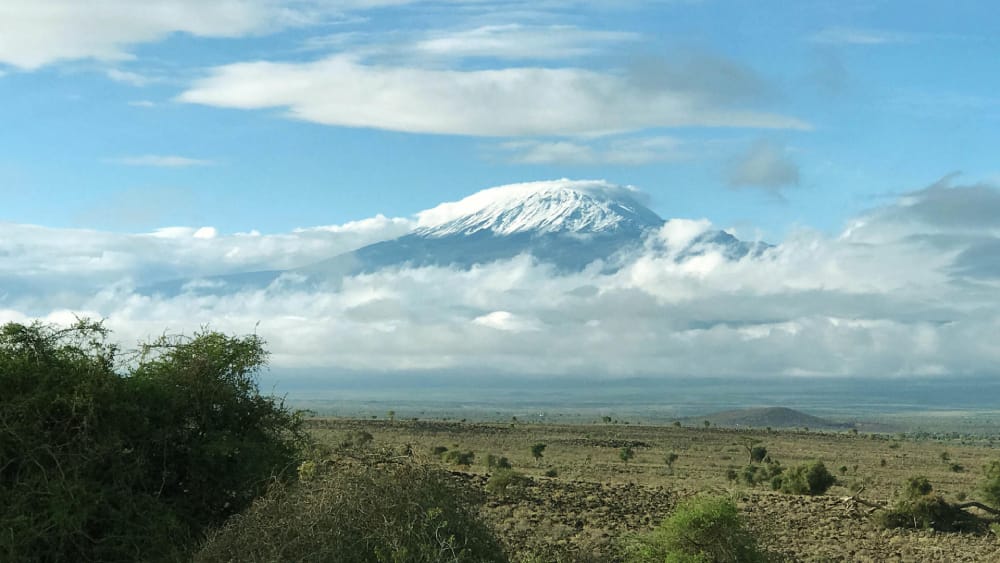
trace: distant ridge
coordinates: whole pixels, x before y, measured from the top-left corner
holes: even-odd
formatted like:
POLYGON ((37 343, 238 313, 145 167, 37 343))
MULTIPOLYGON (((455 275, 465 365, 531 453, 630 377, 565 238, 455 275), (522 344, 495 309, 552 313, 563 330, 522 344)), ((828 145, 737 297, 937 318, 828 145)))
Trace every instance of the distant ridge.
POLYGON ((784 428, 835 429, 845 429, 852 428, 852 424, 834 422, 789 408, 783 407, 767 407, 724 411, 697 417, 690 417, 687 421, 697 424, 706 420, 715 425, 723 427, 784 428))

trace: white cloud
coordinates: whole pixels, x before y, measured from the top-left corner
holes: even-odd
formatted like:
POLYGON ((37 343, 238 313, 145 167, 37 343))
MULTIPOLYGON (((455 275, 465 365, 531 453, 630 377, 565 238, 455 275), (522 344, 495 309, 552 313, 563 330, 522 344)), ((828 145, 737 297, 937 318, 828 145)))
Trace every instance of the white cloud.
POLYGON ((519 24, 505 24, 485 26, 461 31, 438 31, 416 42, 412 47, 417 53, 435 56, 464 58, 475 57, 485 57, 509 59, 555 59, 575 57, 596 53, 611 44, 637 41, 640 37, 637 33, 609 31, 587 30, 572 26, 527 26, 519 24))
POLYGON ((168 227, 142 234, 121 234, 87 230, 71 230, 0 222, 0 297, 7 295, 9 299, 27 293, 46 299, 46 292, 56 295, 66 292, 77 294, 123 280, 135 285, 142 285, 170 279, 191 278, 239 272, 293 268, 314 262, 376 242, 403 235, 413 228, 413 221, 380 217, 373 220, 299 230, 292 233, 263 235, 256 232, 221 235, 214 227, 168 227))
POLYGON ((472 373, 585 374, 592 376, 677 376, 971 375, 991 372, 1000 360, 1000 349, 989 336, 1000 330, 1000 276, 994 255, 977 253, 979 269, 970 267, 968 250, 999 239, 1000 191, 989 185, 952 186, 947 179, 862 215, 838 238, 801 230, 757 257, 728 262, 709 244, 699 254, 680 256, 679 251, 712 226, 705 220, 671 220, 619 271, 560 272, 526 256, 464 270, 439 267, 393 269, 348 277, 320 289, 291 274, 263 289, 208 294, 196 290, 221 282, 197 277, 223 270, 293 267, 373 239, 368 230, 405 228, 407 221, 382 218, 284 235, 219 235, 198 239, 199 228, 177 228, 146 235, 121 235, 0 224, 0 319, 24 320, 33 315, 57 321, 77 312, 105 317, 126 344, 167 331, 193 331, 204 324, 229 332, 257 331, 269 342, 275 368, 312 367, 387 371, 460 370, 472 373), (153 296, 135 290, 135 279, 166 270, 186 273, 193 282, 179 296, 153 296), (48 291, 42 281, 70 280, 72 290, 48 291), (97 294, 79 288, 93 280, 105 280, 97 294), (17 284, 31 284, 19 294, 17 284))
POLYGON ((495 70, 443 70, 361 63, 349 55, 336 55, 312 63, 247 62, 217 67, 177 98, 183 102, 244 109, 286 109, 293 118, 329 125, 376 128, 408 132, 492 136, 523 136, 603 134, 659 127, 700 126, 808 129, 808 124, 795 118, 759 112, 729 109, 704 101, 696 92, 644 87, 614 74, 571 68, 507 68, 495 70))
POLYGON ((147 100, 136 100, 128 102, 128 105, 133 107, 150 108, 157 106, 154 102, 147 100))
POLYGON ((142 155, 111 159, 112 162, 133 166, 163 167, 168 168, 177 168, 214 165, 215 161, 204 159, 199 159, 174 155, 142 155))
POLYGON ((842 27, 830 27, 822 30, 812 36, 810 40, 817 43, 828 44, 853 45, 878 45, 909 42, 913 39, 910 35, 898 32, 884 30, 842 27))
POLYGON ((129 48, 138 44, 159 41, 174 33, 184 33, 201 37, 238 37, 276 31, 289 27, 319 23, 344 11, 402 3, 394 0, 368 0, 346 1, 307 0, 290 3, 277 0, 218 0, 210 2, 199 0, 100 0, 89 2, 74 0, 4 0, 0 5, 0 61, 24 69, 30 70, 61 61, 80 59, 115 61, 132 59, 129 48))
POLYGON ((134 72, 128 71, 124 71, 120 69, 113 68, 105 71, 106 76, 113 81, 123 83, 137 87, 142 87, 148 85, 157 81, 157 79, 134 72))
POLYGON ((689 154, 685 152, 681 141, 673 137, 657 136, 653 137, 616 139, 608 141, 592 141, 588 143, 576 141, 539 141, 535 140, 511 141, 501 144, 500 148, 512 162, 524 164, 563 164, 594 165, 601 164, 636 165, 683 160, 689 158, 689 154))

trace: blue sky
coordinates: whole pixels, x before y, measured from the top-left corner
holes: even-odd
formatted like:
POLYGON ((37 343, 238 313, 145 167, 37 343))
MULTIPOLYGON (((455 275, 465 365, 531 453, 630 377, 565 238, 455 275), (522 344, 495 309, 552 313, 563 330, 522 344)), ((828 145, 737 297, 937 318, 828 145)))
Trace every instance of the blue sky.
POLYGON ((255 330, 269 341, 277 369, 594 375, 599 376, 848 376, 933 377, 995 374, 1000 361, 1000 224, 1000 143, 999 4, 993 2, 815 1, 808 2, 543 0, 496 3, 485 0, 143 0, 0 0, 0 321, 70 323, 77 315, 104 319, 125 344, 206 326, 234 334, 255 330), (306 286, 293 271, 256 290, 223 285, 213 294, 160 295, 147 289, 164 280, 188 280, 195 291, 211 275, 292 269, 412 232, 422 211, 496 185, 545 180, 556 186, 576 185, 560 178, 598 180, 610 193, 634 185, 668 223, 652 231, 617 270, 558 271, 525 255, 472 268, 402 266, 306 286), (716 247, 684 253, 693 236, 718 227, 774 245, 760 253, 731 261, 716 247))
POLYGON ((599 178, 639 187, 651 196, 653 209, 666 217, 705 217, 722 226, 777 239, 797 225, 837 232, 850 217, 897 194, 925 186, 954 171, 971 180, 992 180, 1000 174, 990 147, 998 145, 1000 38, 992 27, 1000 10, 991 2, 663 2, 367 2, 235 0, 208 7, 192 1, 106 2, 90 7, 74 2, 0 1, 0 109, 0 188, 5 202, 0 220, 137 233, 167 226, 212 226, 224 233, 258 230, 267 234, 372 217, 402 217, 493 185, 548 178, 599 178), (254 72, 244 63, 268 63, 254 72))

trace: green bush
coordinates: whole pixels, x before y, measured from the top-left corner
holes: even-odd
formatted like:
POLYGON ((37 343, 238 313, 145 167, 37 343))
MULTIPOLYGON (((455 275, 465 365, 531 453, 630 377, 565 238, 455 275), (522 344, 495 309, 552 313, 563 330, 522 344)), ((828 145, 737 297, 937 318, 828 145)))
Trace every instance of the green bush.
POLYGON ((530 479, 523 474, 515 470, 509 469, 500 469, 492 474, 486 482, 485 489, 488 493, 500 496, 506 496, 509 494, 523 492, 524 488, 530 483, 530 479))
POLYGON ((983 495, 984 503, 996 508, 1000 508, 1000 461, 994 461, 985 467, 985 476, 980 488, 983 495))
POLYGON ((474 452, 470 451, 450 450, 444 454, 442 459, 446 462, 454 465, 471 466, 474 460, 475 456, 474 452))
POLYGON ((899 528, 932 529, 940 531, 983 531, 983 522, 949 502, 939 495, 933 493, 933 488, 925 476, 910 477, 897 501, 891 508, 879 512, 876 517, 877 523, 886 528, 899 528))
POLYGON ((393 459, 391 455, 372 454, 366 459, 337 464, 337 470, 325 472, 310 481, 287 485, 276 485, 246 511, 230 519, 223 528, 212 534, 194 559, 196 563, 267 561, 379 563, 500 563, 508 560, 491 531, 478 517, 475 509, 481 498, 446 471, 407 460, 393 459))
POLYGON ((41 324, 0 326, 0 494, 0 559, 14 561, 47 561, 167 559, 182 557, 206 529, 248 506, 265 489, 270 478, 294 479, 300 448, 307 443, 299 417, 287 411, 279 401, 259 395, 255 376, 267 359, 259 337, 232 337, 204 331, 191 338, 163 338, 141 348, 130 362, 120 361, 118 348, 107 341, 108 333, 100 324, 82 321, 66 329, 41 324))
POLYGON ((784 471, 784 467, 777 460, 773 460, 763 465, 757 465, 749 464, 744 467, 740 475, 744 483, 748 485, 754 486, 761 483, 770 483, 773 489, 780 488, 780 484, 781 476, 784 471), (780 483, 776 487, 775 483, 780 483))
POLYGON ((745 526, 735 504, 727 499, 715 497, 696 497, 683 503, 654 531, 636 538, 624 548, 624 559, 628 563, 754 563, 771 561, 769 555, 759 548, 755 539, 745 526))
POLYGON ((830 487, 836 483, 836 479, 827 469, 821 460, 797 466, 783 475, 778 480, 772 481, 772 487, 779 488, 785 493, 795 494, 820 495, 825 493, 830 487))
POLYGON ((503 456, 499 456, 492 454, 488 454, 486 460, 486 464, 489 469, 508 469, 512 468, 512 465, 508 458, 503 456))

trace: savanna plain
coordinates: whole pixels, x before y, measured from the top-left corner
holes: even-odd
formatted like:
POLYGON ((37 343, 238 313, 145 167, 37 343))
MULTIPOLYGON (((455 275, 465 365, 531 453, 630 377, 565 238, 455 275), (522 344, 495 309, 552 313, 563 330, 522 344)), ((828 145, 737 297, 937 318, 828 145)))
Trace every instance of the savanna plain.
MULTIPOLYGON (((590 423, 564 424, 511 421, 486 423, 448 420, 400 419, 391 413, 366 419, 314 418, 307 424, 318 442, 338 451, 363 449, 386 452, 441 467, 480 496, 480 510, 514 561, 621 561, 623 542, 651 533, 685 501, 711 496, 732 502, 750 533, 774 561, 1000 561, 1000 541, 987 525, 993 515, 971 506, 961 512, 976 515, 982 526, 945 526, 915 517, 911 526, 887 526, 883 508, 906 504, 908 482, 921 475, 932 488, 919 491, 954 507, 979 497, 990 463, 1000 457, 993 439, 985 435, 922 432, 868 433, 851 428, 824 430, 797 428, 721 428, 710 421, 687 420, 657 426, 603 417, 590 423), (797 466, 813 464, 819 460, 833 477, 832 485, 820 494, 797 494, 771 489, 769 467, 779 466, 786 476, 797 466)), ((771 409, 773 415, 795 411, 771 409)))

